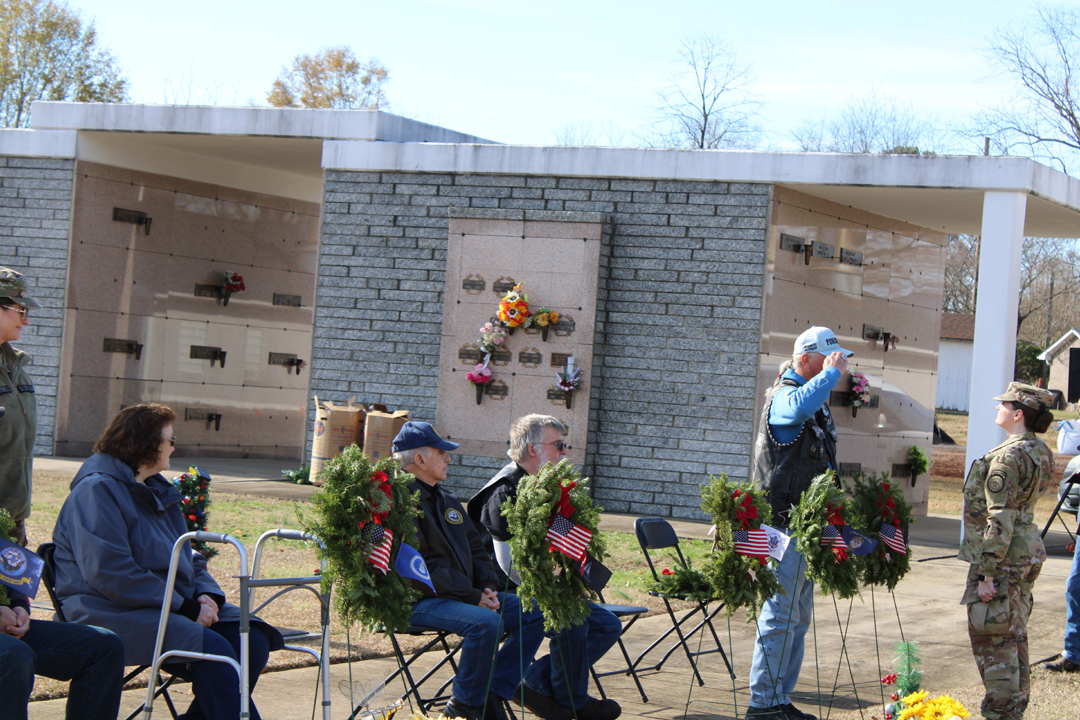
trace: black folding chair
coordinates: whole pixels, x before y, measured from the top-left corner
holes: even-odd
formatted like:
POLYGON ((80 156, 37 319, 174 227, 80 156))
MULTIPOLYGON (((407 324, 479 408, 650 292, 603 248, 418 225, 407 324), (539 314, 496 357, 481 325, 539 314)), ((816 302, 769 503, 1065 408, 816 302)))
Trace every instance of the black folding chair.
MULTIPOLYGON (((460 644, 452 646, 447 639, 455 633, 436 629, 418 626, 410 626, 404 634, 417 637, 431 637, 426 643, 407 657, 398 641, 396 634, 390 630, 385 631, 390 640, 398 667, 384 681, 384 685, 388 685, 397 677, 401 677, 405 691, 405 698, 412 697, 416 708, 426 715, 431 707, 446 703, 451 697, 451 693, 447 691, 457 671, 457 666, 454 659, 460 649, 460 644), (441 649, 443 656, 436 664, 417 679, 413 674, 412 666, 421 656, 434 649, 441 649), (451 670, 450 678, 441 683, 432 695, 424 697, 420 688, 426 683, 448 663, 451 670)), ((355 717, 361 708, 356 708, 351 717, 355 717)))
MULTIPOLYGON (((59 599, 55 590, 55 563, 54 559, 55 545, 51 543, 44 543, 38 546, 36 553, 43 561, 43 566, 41 580, 50 598, 56 618, 60 622, 67 622, 59 599)), ((166 704, 173 720, 177 720, 178 715, 168 690, 176 678, 171 675, 164 679, 159 672, 156 679, 155 698, 162 697, 166 704)), ((149 668, 148 664, 136 668, 125 675, 122 684, 126 684, 149 668)), ((125 720, 132 720, 143 713, 145 704, 141 704, 139 707, 126 716, 125 720)))
POLYGON ((638 689, 643 703, 647 703, 648 699, 646 695, 622 638, 643 613, 648 611, 646 607, 611 604, 605 602, 602 593, 599 593, 600 601, 599 605, 613 614, 621 620, 629 618, 629 622, 624 624, 617 642, 626 664, 626 669, 612 670, 598 673, 593 666, 589 668, 595 684, 602 698, 606 699, 607 697, 599 678, 615 675, 624 674, 632 677, 638 689))
MULTIPOLYGON (((677 648, 682 648, 701 687, 705 684, 695 661, 697 656, 715 653, 720 654, 733 680, 735 675, 712 622, 715 617, 725 605, 717 601, 711 609, 707 602, 697 601, 696 606, 678 619, 670 603, 670 599, 689 600, 684 596, 667 596, 651 590, 650 595, 662 598, 672 624, 664 633, 641 653, 631 666, 639 672, 658 671, 677 648), (637 667, 643 659, 672 633, 676 634, 678 641, 668 649, 659 662, 650 667, 637 667), (692 650, 687 641, 699 631, 704 633, 706 626, 716 645, 708 649, 692 650), (684 633, 682 626, 700 612, 703 618, 688 632, 684 633)), ((638 518, 635 523, 636 534, 649 568, 656 582, 660 580, 649 551, 663 550, 673 548, 681 565, 687 568, 687 563, 681 551, 678 538, 672 526, 662 517, 638 518)))

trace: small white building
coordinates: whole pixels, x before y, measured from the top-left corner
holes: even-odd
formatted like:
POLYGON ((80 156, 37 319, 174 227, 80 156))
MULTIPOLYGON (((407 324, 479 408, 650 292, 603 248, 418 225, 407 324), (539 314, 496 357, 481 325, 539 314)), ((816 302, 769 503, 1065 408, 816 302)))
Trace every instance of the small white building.
POLYGON ((1050 366, 1048 389, 1059 391, 1068 399, 1070 362, 1071 349, 1080 347, 1080 330, 1071 329, 1047 348, 1038 358, 1050 366))
POLYGON ((969 401, 974 340, 975 314, 943 313, 941 324, 938 364, 938 379, 936 395, 936 406, 939 409, 965 412, 969 411, 969 401))

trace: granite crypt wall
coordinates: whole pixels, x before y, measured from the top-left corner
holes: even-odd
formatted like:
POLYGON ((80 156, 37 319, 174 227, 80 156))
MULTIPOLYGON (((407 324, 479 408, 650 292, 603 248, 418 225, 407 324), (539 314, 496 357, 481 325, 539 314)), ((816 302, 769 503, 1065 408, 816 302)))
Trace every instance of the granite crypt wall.
POLYGON ((34 447, 34 455, 52 455, 54 450, 54 433, 61 362, 61 351, 70 237, 75 164, 73 160, 8 156, 0 156, 0 265, 17 270, 27 276, 31 295, 44 306, 31 312, 30 321, 14 346, 33 356, 28 371, 34 384, 37 408, 37 435, 34 447))
MULTIPOLYGON (((770 195, 769 185, 606 178, 341 171, 326 171, 313 345, 312 394, 334 401, 357 398, 412 410, 415 418, 439 424, 440 383, 451 208, 469 208, 473 218, 528 223, 566 221, 566 212, 596 214, 585 221, 610 224, 610 242, 600 245, 596 268, 596 305, 584 472, 592 477, 595 497, 609 511, 701 518, 699 486, 720 471, 740 479, 748 476, 762 318, 762 289, 770 195)), ((457 453, 447 483, 466 498, 506 462, 504 455, 457 453)), ((548 303, 540 288, 526 285, 531 301, 548 303)), ((559 413, 546 397, 536 411, 559 413)), ((492 428, 505 446, 506 429, 492 428)), ((313 410, 309 408, 308 451, 313 410)))

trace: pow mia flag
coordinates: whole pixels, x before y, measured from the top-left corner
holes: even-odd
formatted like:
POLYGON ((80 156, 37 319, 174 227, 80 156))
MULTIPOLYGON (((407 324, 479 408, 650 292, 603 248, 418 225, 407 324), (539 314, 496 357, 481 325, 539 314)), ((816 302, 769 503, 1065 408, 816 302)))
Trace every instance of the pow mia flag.
POLYGON ((31 598, 35 597, 38 588, 43 567, 43 561, 34 553, 6 539, 0 538, 0 583, 17 590, 31 598))

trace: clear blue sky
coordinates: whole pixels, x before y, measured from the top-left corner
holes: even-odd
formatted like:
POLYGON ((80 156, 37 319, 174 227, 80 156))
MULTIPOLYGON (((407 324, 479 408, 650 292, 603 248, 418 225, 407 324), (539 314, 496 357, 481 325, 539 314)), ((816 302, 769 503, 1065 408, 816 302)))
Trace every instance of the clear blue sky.
POLYGON ((671 75, 680 40, 696 32, 712 32, 727 39, 754 71, 771 148, 792 149, 789 132, 804 120, 837 109, 872 86, 946 123, 963 121, 979 105, 1009 99, 1010 84, 990 76, 981 49, 994 29, 1017 26, 1035 12, 1027 0, 912 0, 908 3, 744 1, 550 0, 546 2, 419 0, 317 0, 308 3, 238 0, 189 0, 180 3, 139 0, 69 0, 72 5, 95 19, 102 42, 112 50, 130 78, 133 101, 151 103, 216 98, 218 104, 262 103, 275 76, 295 55, 338 44, 350 45, 361 58, 377 57, 389 68, 391 110, 494 140, 526 144, 552 144, 555 131, 569 121, 636 127, 648 122, 657 94, 671 75))

